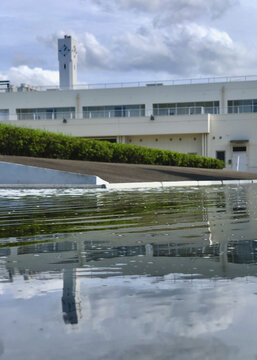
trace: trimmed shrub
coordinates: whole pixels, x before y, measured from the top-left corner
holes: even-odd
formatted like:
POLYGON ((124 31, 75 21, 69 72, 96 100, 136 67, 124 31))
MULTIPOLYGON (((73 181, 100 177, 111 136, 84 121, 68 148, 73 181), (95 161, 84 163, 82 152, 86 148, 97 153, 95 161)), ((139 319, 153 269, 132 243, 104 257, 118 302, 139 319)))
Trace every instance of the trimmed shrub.
POLYGON ((108 162, 141 164, 163 165, 208 168, 222 169, 225 165, 223 161, 197 155, 185 154, 167 150, 161 150, 133 145, 112 143, 105 141, 90 140, 72 137, 61 134, 52 133, 45 131, 0 124, 0 154, 5 155, 10 155, 36 157, 65 159, 95 161, 108 162))

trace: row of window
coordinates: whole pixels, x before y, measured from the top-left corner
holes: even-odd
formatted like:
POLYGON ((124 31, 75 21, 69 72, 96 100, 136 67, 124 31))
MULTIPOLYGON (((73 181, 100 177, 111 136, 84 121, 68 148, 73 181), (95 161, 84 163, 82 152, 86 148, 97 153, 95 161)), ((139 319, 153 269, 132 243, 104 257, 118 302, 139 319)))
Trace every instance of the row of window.
POLYGON ((51 119, 57 119, 74 118, 75 116, 75 107, 64 107, 60 108, 45 108, 23 109, 16 109, 16 112, 18 120, 30 120, 51 119))
POLYGON ((83 118, 116 117, 132 117, 145 116, 145 105, 141 104, 139 105, 124 105, 102 106, 93 106, 83 107, 83 118))
MULTIPOLYGON (((172 103, 163 103, 153 104, 153 115, 161 116, 180 115, 207 114, 218 114, 220 111, 220 106, 219 101, 210 101, 208 102, 194 102, 172 103)), ((141 116, 145 116, 145 105, 129 105, 99 106, 83 107, 83 117, 87 118, 96 117, 120 117, 141 116)), ((257 112, 257 99, 252 99, 248 100, 228 100, 228 113, 238 113, 257 112)))
MULTIPOLYGON (((160 116, 185 115, 204 114, 219 114, 219 101, 211 101, 209 102, 195 102, 173 103, 165 103, 153 104, 153 115, 160 116)), ((145 104, 135 104, 133 105, 122 105, 100 106, 87 106, 83 107, 83 118, 99 118, 122 117, 137 117, 146 116, 145 104)), ((16 110, 18 120, 25 120, 30 119, 34 120, 43 119, 54 119, 75 118, 75 107, 63 107, 59 108, 42 108, 20 109, 16 110)), ((257 99, 252 99, 248 100, 228 100, 228 113, 244 113, 257 112, 257 99)), ((1 117, 6 117, 8 110, 2 110, 1 117)))
POLYGON ((248 113, 257 112, 257 99, 250 99, 248 100, 234 100, 228 101, 228 113, 248 113))
POLYGON ((153 114, 156 115, 160 116, 175 115, 183 115, 204 114, 208 113, 213 114, 218 114, 219 112, 219 101, 212 101, 210 102, 195 102, 175 103, 153 104, 153 114))

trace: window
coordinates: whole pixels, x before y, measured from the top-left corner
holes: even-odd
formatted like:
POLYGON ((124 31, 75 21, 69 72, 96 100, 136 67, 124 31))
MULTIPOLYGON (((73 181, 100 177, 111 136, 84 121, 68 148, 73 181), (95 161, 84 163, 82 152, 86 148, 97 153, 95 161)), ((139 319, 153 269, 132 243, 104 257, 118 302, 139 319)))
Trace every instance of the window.
POLYGON ((211 113, 209 114, 214 114, 219 113, 219 101, 212 101, 208 102, 196 102, 174 103, 169 103, 153 104, 153 114, 156 115, 160 116, 181 115, 187 115, 204 114, 211 113))
POLYGON ((0 109, 0 121, 3 120, 9 120, 9 110, 7 109, 0 109))
POLYGON ((246 146, 234 146, 233 148, 233 152, 246 152, 247 149, 246 146))
POLYGON ((217 159, 221 160, 225 162, 225 151, 216 151, 216 159, 217 159))
POLYGON ((75 117, 75 107, 64 107, 62 108, 40 108, 20 109, 16 109, 17 116, 18 120, 30 120, 49 119, 61 119, 66 118, 70 119, 75 117))
POLYGON ((83 107, 83 117, 86 118, 91 118, 112 117, 132 117, 145 116, 145 105, 141 104, 139 105, 123 105, 101 106, 93 106, 83 107))
POLYGON ((228 113, 242 113, 257 112, 257 99, 248 99, 246 100, 229 100, 228 103, 228 113))

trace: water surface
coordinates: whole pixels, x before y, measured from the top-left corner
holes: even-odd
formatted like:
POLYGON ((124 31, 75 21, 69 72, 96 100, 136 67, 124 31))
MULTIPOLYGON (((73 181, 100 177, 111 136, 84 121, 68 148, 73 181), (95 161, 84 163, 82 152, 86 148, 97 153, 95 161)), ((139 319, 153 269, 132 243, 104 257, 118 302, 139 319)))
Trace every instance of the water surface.
POLYGON ((226 186, 137 191, 75 190, 0 190, 0 359, 115 359, 257 359, 257 348, 255 336, 257 329, 256 314, 257 276, 257 184, 240 186, 226 186))

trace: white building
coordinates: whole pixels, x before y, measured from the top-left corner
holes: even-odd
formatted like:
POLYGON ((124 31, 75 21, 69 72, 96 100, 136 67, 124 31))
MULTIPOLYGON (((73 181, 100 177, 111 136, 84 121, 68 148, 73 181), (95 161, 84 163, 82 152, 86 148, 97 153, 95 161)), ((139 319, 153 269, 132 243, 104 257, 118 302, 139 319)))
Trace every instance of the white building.
POLYGON ((24 84, 17 88, 10 85, 0 88, 0 120, 5 123, 25 127, 44 129, 80 137, 112 140, 113 141, 208 156, 225 160, 227 168, 246 170, 257 172, 257 77, 221 78, 145 83, 112 84, 80 86, 76 85, 76 71, 77 63, 76 46, 71 37, 67 36, 59 42, 60 88, 35 88, 24 84))

